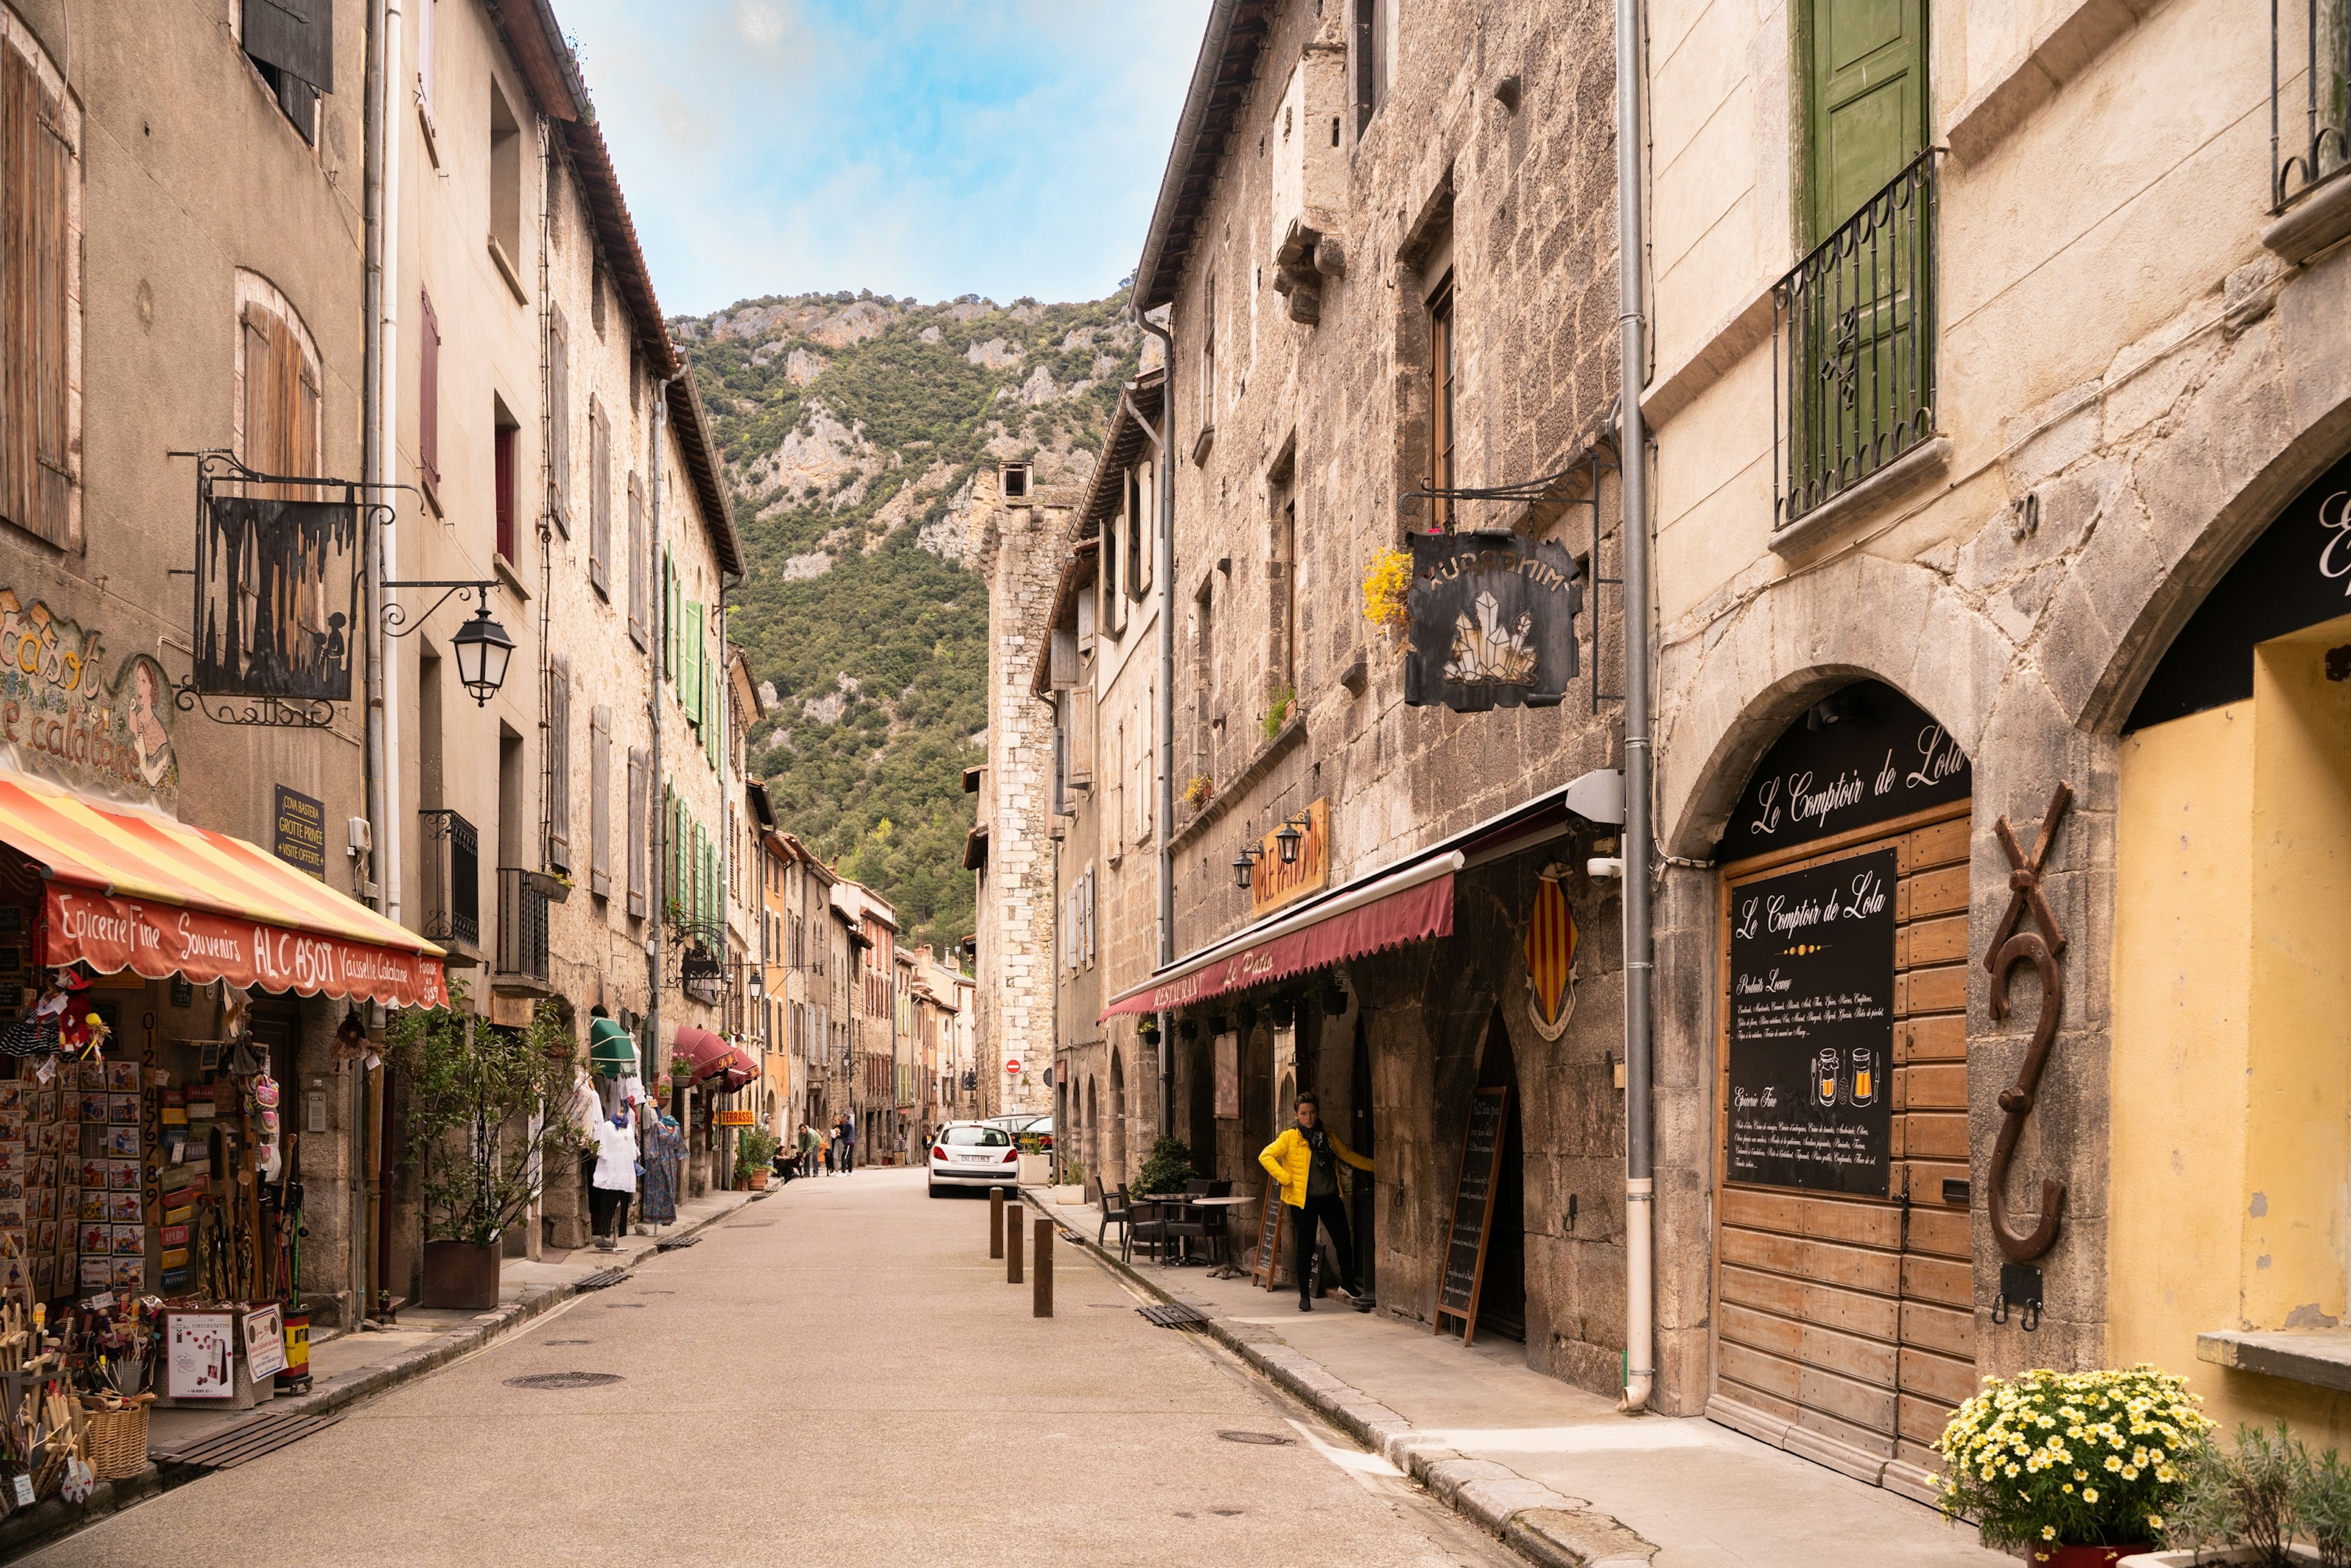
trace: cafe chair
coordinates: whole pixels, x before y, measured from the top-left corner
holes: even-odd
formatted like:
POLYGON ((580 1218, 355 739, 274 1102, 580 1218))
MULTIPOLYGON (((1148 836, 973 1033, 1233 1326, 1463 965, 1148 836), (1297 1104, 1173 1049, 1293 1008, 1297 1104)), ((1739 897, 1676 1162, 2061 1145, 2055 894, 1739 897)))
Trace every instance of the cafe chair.
POLYGON ((1107 1187, 1098 1186, 1097 1195, 1102 1215, 1097 1239, 1097 1247, 1105 1247, 1104 1238, 1109 1226, 1114 1222, 1122 1228, 1123 1260, 1130 1242, 1133 1216, 1126 1185, 1122 1183, 1118 1187, 1115 1207, 1107 1187))

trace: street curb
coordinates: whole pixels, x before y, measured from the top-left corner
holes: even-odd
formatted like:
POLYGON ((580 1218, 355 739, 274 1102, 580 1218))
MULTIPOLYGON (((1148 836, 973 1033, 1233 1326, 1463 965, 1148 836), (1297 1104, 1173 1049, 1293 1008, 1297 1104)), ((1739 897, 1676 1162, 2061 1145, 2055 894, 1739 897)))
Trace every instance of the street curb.
MULTIPOLYGON (((1264 1343, 1249 1340, 1212 1316, 1199 1325, 1204 1332, 1417 1483, 1429 1493, 1541 1568, 1647 1568, 1658 1549, 1616 1520, 1493 1461, 1468 1458, 1422 1436, 1411 1424, 1365 1393, 1346 1384, 1286 1343, 1264 1343)), ((1023 1188, 1021 1201, 1055 1223, 1068 1238, 1131 1284, 1164 1302, 1179 1299, 1080 1231, 1023 1188)))
MULTIPOLYGON (((581 1292, 576 1282, 539 1287, 465 1327, 455 1328, 415 1349, 340 1385, 305 1396, 275 1397, 256 1413, 271 1416, 316 1416, 329 1415, 429 1374, 487 1345, 581 1292)), ((205 1469, 151 1464, 137 1477, 97 1485, 89 1502, 77 1507, 54 1495, 0 1521, 0 1564, 55 1544, 126 1508, 210 1474, 205 1469)), ((747 1200, 675 1230, 674 1236, 698 1235, 781 1188, 772 1187, 750 1194, 747 1200)), ((620 1267, 628 1274, 661 1252, 651 1248, 620 1267)))

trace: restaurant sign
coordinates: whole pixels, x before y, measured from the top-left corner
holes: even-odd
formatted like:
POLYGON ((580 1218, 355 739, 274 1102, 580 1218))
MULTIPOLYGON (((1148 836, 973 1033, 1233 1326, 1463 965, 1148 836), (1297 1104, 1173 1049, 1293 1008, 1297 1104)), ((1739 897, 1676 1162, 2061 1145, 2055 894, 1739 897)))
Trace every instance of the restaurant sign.
POLYGON ((1329 886, 1331 872, 1329 802, 1322 797, 1260 838, 1249 889, 1252 919, 1329 886), (1282 834, 1289 832, 1292 859, 1284 858, 1282 834))
POLYGON ((1413 576, 1407 600, 1409 628, 1405 663, 1405 701, 1413 706, 1441 705, 1458 712, 1482 712, 1499 706, 1555 706, 1579 671, 1575 622, 1582 604, 1581 566, 1559 544, 1498 534, 1416 534, 1411 537, 1413 576))
POLYGON ((1862 681, 1842 689, 1793 722, 1759 764, 1725 827, 1716 858, 1729 862, 1818 840, 1970 799, 1972 771, 1967 755, 1939 722, 1894 688, 1877 681, 1862 681))
POLYGON ((102 679, 103 636, 54 613, 44 601, 21 602, 12 591, 0 590, 0 737, 17 748, 25 760, 71 785, 97 784, 110 791, 173 797, 181 780, 171 730, 172 710, 163 669, 152 656, 135 653, 121 660, 110 686, 102 679))
POLYGON ((441 1007, 448 1001, 442 962, 433 956, 178 906, 107 894, 91 888, 54 881, 45 886, 45 965, 55 967, 82 961, 104 975, 128 968, 151 979, 179 977, 200 985, 225 978, 233 986, 375 1001, 395 1007, 441 1007))

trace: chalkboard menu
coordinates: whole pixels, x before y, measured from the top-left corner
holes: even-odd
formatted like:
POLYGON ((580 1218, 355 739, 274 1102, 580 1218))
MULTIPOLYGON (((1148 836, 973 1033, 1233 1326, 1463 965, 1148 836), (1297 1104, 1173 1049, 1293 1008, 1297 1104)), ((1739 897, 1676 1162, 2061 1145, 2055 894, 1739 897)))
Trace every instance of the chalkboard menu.
POLYGON ((1730 1181, 1881 1197, 1889 1191, 1890 1082, 1896 944, 1896 853, 1888 848, 1742 884, 1731 892, 1727 1176, 1730 1181))
POLYGON ((1500 1087, 1478 1090, 1472 1104, 1459 1185, 1457 1193, 1435 1317, 1436 1333, 1444 1333, 1447 1316, 1461 1318, 1464 1345, 1473 1342, 1485 1251, 1492 1218, 1490 1201, 1501 1144, 1510 1089, 1500 1087))

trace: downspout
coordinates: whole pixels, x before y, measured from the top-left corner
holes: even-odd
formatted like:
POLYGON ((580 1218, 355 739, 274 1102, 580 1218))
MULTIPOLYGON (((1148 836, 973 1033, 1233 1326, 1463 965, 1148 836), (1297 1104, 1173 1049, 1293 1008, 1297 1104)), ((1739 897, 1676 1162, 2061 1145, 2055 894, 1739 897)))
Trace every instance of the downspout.
MULTIPOLYGON (((1170 842, 1174 829, 1174 592, 1175 423, 1176 394, 1175 351, 1172 332, 1138 311, 1137 324, 1161 342, 1163 350, 1162 421, 1156 442, 1158 494, 1154 569, 1158 598, 1157 772, 1156 828, 1157 866, 1157 968, 1174 962, 1174 870, 1170 842)), ((1174 1136, 1175 1040, 1173 1015, 1163 1009, 1158 1013, 1160 1083, 1159 1124, 1161 1136, 1174 1136)))
POLYGON ((664 539, 662 518, 664 442, 668 387, 687 372, 682 359, 675 373, 653 383, 650 461, 651 516, 647 544, 652 559, 644 564, 659 604, 649 641, 651 743, 651 758, 646 784, 646 807, 653 818, 648 875, 652 934, 648 944, 649 984, 647 1017, 647 1050, 650 1056, 660 1052, 661 1004, 666 887, 664 879, 669 812, 662 802, 664 663, 668 635, 669 594, 658 573, 664 539))
POLYGON ((1647 1405, 1655 1382, 1654 1260, 1652 797, 1649 528, 1646 482, 1646 442, 1641 402, 1646 362, 1641 182, 1641 0, 1615 0, 1617 169, 1619 238, 1619 460, 1622 487, 1623 585, 1625 608, 1625 823, 1623 873, 1626 1117, 1626 1381, 1620 1409, 1636 1413, 1647 1405))

